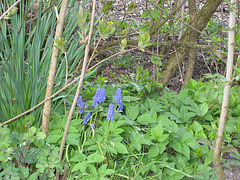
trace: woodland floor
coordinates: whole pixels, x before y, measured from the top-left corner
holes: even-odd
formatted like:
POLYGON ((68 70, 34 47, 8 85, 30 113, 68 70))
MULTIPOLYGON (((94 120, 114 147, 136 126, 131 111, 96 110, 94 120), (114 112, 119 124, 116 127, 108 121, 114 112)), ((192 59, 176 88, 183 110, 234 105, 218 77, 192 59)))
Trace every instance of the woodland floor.
MULTIPOLYGON (((108 77, 108 82, 118 82, 118 80, 111 75, 111 73, 121 78, 121 74, 127 77, 131 78, 136 72, 136 68, 141 64, 144 69, 148 69, 151 75, 153 72, 153 65, 151 61, 151 55, 138 51, 132 52, 126 55, 121 55, 117 57, 111 59, 104 63, 98 70, 97 75, 105 77, 108 77)), ((198 80, 204 76, 204 74, 210 73, 214 74, 215 73, 219 73, 224 75, 225 71, 225 67, 224 63, 218 64, 216 59, 209 58, 210 56, 209 52, 205 50, 197 50, 196 62, 192 79, 198 80)), ((187 56, 185 62, 181 66, 179 71, 177 71, 174 77, 168 84, 167 87, 172 91, 179 92, 181 88, 182 84, 180 72, 184 74, 187 64, 187 56)), ((229 169, 224 167, 225 176, 227 180, 240 180, 240 166, 236 165, 231 165, 229 169)), ((228 12, 225 4, 215 13, 213 18, 219 19, 227 25, 228 20, 228 12), (225 11, 222 16, 222 12, 225 11)), ((119 14, 116 12, 122 12, 121 5, 115 4, 115 14, 119 14)), ((198 41, 199 44, 207 44, 201 36, 198 41)), ((99 56, 100 61, 109 55, 106 53, 99 56)), ((201 7, 205 2, 205 1, 198 0, 198 6, 201 7)), ((133 20, 138 21, 140 16, 137 12, 133 20)), ((167 57, 162 61, 167 61, 167 57)), ((142 12, 141 8, 138 12, 142 12)), ((141 3, 141 1, 136 1, 139 2, 141 3)))

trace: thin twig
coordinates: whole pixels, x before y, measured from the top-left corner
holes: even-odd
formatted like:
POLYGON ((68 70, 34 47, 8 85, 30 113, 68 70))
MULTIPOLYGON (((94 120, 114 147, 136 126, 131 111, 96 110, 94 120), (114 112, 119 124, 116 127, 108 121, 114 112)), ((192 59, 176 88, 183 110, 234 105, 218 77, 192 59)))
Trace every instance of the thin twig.
POLYGON ((3 19, 8 12, 22 0, 19 0, 16 2, 4 13, 2 15, 0 18, 0 20, 3 19))
MULTIPOLYGON (((93 29, 94 17, 95 14, 96 0, 93 0, 92 9, 92 14, 91 19, 90 28, 88 36, 89 37, 88 42, 88 44, 86 44, 85 49, 84 61, 83 62, 81 74, 81 78, 80 78, 76 93, 71 107, 65 127, 65 129, 61 144, 60 148, 59 157, 59 161, 61 162, 64 149, 68 132, 68 131, 72 117, 75 107, 77 103, 80 92, 82 85, 84 77, 85 71, 86 71, 87 61, 89 53, 89 47, 91 42, 91 38, 93 29)), ((56 176, 57 178, 57 173, 56 176)))

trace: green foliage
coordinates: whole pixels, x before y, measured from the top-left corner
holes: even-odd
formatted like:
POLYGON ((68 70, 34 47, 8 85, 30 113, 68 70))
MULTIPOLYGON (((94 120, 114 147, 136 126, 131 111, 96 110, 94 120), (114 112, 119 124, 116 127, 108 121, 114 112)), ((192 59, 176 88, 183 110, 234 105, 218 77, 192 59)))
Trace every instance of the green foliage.
POLYGON ((53 145, 47 144, 45 140, 46 136, 44 133, 40 132, 33 126, 29 129, 27 133, 21 134, 15 132, 11 132, 9 128, 5 126, 0 125, 0 160, 0 179, 35 179, 39 178, 50 179, 56 175, 54 173, 56 169, 59 171, 62 169, 62 165, 59 163, 58 156, 58 148, 53 145))
MULTIPOLYGON (((21 0, 19 7, 18 13, 11 15, 9 20, 0 20, 0 27, 0 96, 0 122, 6 121, 20 114, 33 107, 44 100, 48 74, 50 64, 53 40, 55 28, 57 21, 55 14, 52 8, 44 13, 43 13, 50 5, 50 3, 40 2, 36 21, 32 19, 25 20, 25 16, 33 7, 21 0)), ((75 0, 71 0, 69 6, 71 13, 66 14, 66 26, 64 30, 62 38, 57 38, 57 47, 64 52, 66 49, 67 63, 67 67, 63 56, 60 53, 58 67, 55 80, 54 92, 64 85, 65 76, 72 77, 72 73, 75 69, 79 60, 84 55, 84 45, 79 45, 80 40, 78 34, 71 35, 77 26, 78 20, 76 16, 72 17, 72 14, 77 14, 79 7, 75 0)), ((53 99, 53 109, 64 109, 63 101, 65 97, 68 103, 70 98, 69 95, 73 89, 70 89, 53 99)), ((33 124, 38 128, 41 124, 41 116, 42 106, 31 112, 36 120, 33 124)), ((9 128, 23 132, 26 130, 23 123, 18 123, 26 117, 21 117, 19 122, 17 121, 11 124, 9 128)), ((0 11, 1 14, 6 11, 5 6, 0 11)), ((59 10, 60 2, 56 5, 59 10)), ((16 3, 15 1, 11 1, 10 4, 16 3)))

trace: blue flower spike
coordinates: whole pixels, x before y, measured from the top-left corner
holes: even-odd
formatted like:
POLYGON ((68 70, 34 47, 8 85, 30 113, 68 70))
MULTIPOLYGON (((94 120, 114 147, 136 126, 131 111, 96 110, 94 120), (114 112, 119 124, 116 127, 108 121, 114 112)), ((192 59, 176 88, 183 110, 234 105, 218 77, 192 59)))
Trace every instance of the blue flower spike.
POLYGON ((98 101, 101 103, 105 102, 106 98, 105 90, 103 87, 100 91, 100 93, 98 101))
POLYGON ((83 100, 81 104, 80 105, 79 111, 81 115, 82 114, 84 113, 85 103, 83 100))
POLYGON ((102 90, 98 88, 95 94, 93 101, 92 107, 97 107, 98 105, 99 98, 101 91, 102 90))
POLYGON ((118 88, 114 97, 113 100, 115 100, 115 103, 122 103, 122 97, 121 90, 122 89, 118 88))
POLYGON ((122 111, 123 109, 123 103, 121 102, 118 107, 117 109, 118 111, 122 111))
POLYGON ((90 120, 91 115, 91 111, 90 110, 87 114, 87 115, 84 116, 82 123, 84 126, 87 122, 89 118, 90 120))
POLYGON ((82 96, 79 96, 77 103, 77 106, 80 106, 82 103, 82 96))
POLYGON ((117 109, 118 111, 122 111, 123 110, 123 106, 122 97, 121 90, 122 89, 118 88, 116 93, 113 99, 114 101, 115 99, 115 103, 119 103, 119 105, 117 109))
POLYGON ((114 113, 114 105, 111 103, 109 106, 109 108, 107 114, 107 118, 108 122, 113 121, 114 113))

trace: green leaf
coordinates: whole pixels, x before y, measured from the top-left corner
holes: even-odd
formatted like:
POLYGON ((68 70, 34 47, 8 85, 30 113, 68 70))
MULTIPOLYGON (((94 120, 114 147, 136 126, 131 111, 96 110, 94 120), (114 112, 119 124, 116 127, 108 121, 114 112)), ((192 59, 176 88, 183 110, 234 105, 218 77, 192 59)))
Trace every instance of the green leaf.
POLYGON ((156 140, 160 139, 163 134, 163 127, 161 122, 160 121, 156 127, 151 129, 151 134, 156 140))
POLYGON ((106 145, 104 145, 105 148, 112 153, 117 154, 117 152, 113 147, 106 145))
POLYGON ((142 98, 130 96, 123 96, 123 101, 127 102, 136 101, 140 100, 142 98))
POLYGON ((177 109, 173 107, 171 107, 170 110, 175 117, 180 118, 181 116, 181 115, 177 109))
POLYGON ((80 162, 86 160, 86 155, 85 155, 81 153, 77 154, 69 160, 72 162, 80 162))
POLYGON ((80 170, 80 171, 84 173, 85 172, 87 167, 87 163, 84 161, 82 162, 80 162, 75 165, 72 170, 72 172, 75 172, 80 170))
POLYGON ((25 167, 21 165, 18 166, 19 173, 19 177, 22 179, 26 179, 29 175, 29 171, 28 167, 25 167))
POLYGON ((114 147, 117 151, 118 153, 123 154, 129 154, 129 153, 126 147, 121 143, 115 143, 114 147))
POLYGON ((195 90, 197 88, 198 84, 199 83, 195 80, 191 78, 189 81, 188 85, 190 89, 194 89, 195 90))
POLYGON ((36 172, 35 172, 29 176, 28 180, 34 180, 38 179, 39 171, 38 171, 36 172))
POLYGON ((188 159, 189 161, 190 157, 190 149, 186 144, 182 144, 182 154, 184 154, 188 159))
POLYGON ((42 132, 38 132, 36 136, 37 136, 37 138, 41 139, 45 139, 46 138, 46 134, 42 132))
POLYGON ((49 143, 57 143, 58 141, 62 136, 63 135, 49 135, 46 140, 48 144, 49 143))
POLYGON ((99 163, 103 161, 104 159, 104 157, 96 152, 97 153, 90 154, 87 158, 87 162, 90 163, 99 163))
POLYGON ((178 95, 177 94, 177 99, 180 100, 185 99, 187 97, 188 93, 188 89, 187 89, 180 91, 178 95))
POLYGON ((169 136, 169 134, 165 134, 161 135, 158 139, 158 142, 162 142, 166 140, 169 136))
POLYGON ((128 118, 132 120, 138 119, 137 118, 139 114, 139 109, 138 105, 135 106, 131 107, 127 107, 127 109, 126 113, 128 118))
POLYGON ((159 143, 159 154, 162 154, 166 149, 166 145, 162 144, 164 143, 159 143))
POLYGON ((66 140, 66 143, 70 145, 74 145, 78 146, 79 144, 79 139, 78 138, 80 137, 80 133, 69 133, 66 140))
POLYGON ((107 169, 103 175, 103 176, 110 175, 116 172, 112 169, 107 169))
POLYGON ((137 120, 140 124, 147 125, 150 123, 153 123, 157 121, 151 117, 153 116, 150 114, 144 114, 140 116, 137 118, 137 120))
POLYGON ((149 157, 152 158, 157 157, 159 154, 159 148, 158 144, 156 144, 150 148, 149 153, 149 157))
POLYGON ((182 149, 181 145, 178 141, 174 141, 170 144, 170 148, 171 147, 176 151, 180 153, 182 153, 182 149))
POLYGON ((105 164, 101 165, 101 166, 98 170, 98 174, 100 175, 104 174, 108 165, 106 164, 105 164))
POLYGON ((206 102, 204 103, 200 106, 200 109, 203 117, 208 111, 208 107, 209 108, 207 103, 206 102))

